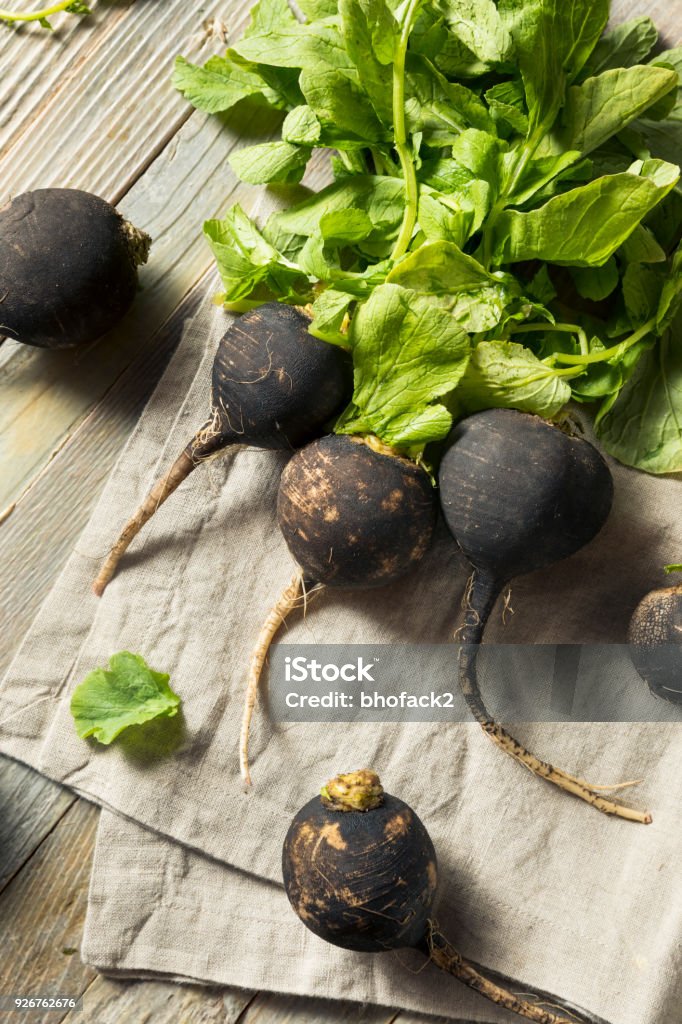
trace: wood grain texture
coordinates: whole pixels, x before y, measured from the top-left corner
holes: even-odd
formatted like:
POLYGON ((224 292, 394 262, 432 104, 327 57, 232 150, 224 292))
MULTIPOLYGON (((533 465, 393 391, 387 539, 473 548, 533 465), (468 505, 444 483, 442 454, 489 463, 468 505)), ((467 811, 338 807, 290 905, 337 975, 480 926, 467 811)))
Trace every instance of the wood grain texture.
MULTIPOLYGON (((3 954, 0 964, 0 991, 4 994, 44 996, 53 995, 80 995, 97 974, 92 968, 84 966, 75 951, 79 945, 85 916, 91 859, 98 813, 95 807, 79 799, 47 837, 21 872, 0 895, 0 938, 3 954)), ((12 1011, 12 1024, 33 1024, 45 1016, 41 1010, 12 1011)))
POLYGON ((241 989, 219 989, 189 985, 179 986, 165 982, 147 981, 119 981, 98 976, 83 994, 83 1013, 74 1011, 61 1018, 60 1024, 84 1024, 84 1020, 93 1024, 237 1024, 255 994, 241 989))
POLYGON ((77 799, 72 793, 50 782, 36 772, 6 758, 1 758, 0 767, 0 893, 20 870, 40 844, 77 799))

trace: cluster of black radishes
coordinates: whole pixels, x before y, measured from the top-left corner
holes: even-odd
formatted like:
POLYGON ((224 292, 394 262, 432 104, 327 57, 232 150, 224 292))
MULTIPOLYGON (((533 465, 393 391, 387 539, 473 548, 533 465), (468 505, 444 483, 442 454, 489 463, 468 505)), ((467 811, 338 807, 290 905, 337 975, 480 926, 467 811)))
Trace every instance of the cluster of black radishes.
MULTIPOLYGON (((249 782, 248 733, 260 676, 269 646, 286 615, 299 604, 307 590, 325 587, 358 588, 382 586, 402 577, 420 561, 430 544, 437 515, 437 495, 426 469, 373 438, 327 433, 352 394, 352 365, 348 353, 309 334, 306 311, 271 302, 234 320, 219 343, 213 367, 210 415, 120 533, 94 584, 101 596, 127 547, 155 511, 201 461, 235 445, 294 452, 282 474, 277 503, 278 524, 297 565, 293 578, 265 622, 251 661, 240 748, 242 775, 249 782)), ((614 486, 606 462, 589 442, 533 415, 496 408, 472 416, 455 425, 439 468, 440 504, 448 527, 472 567, 459 663, 460 685, 472 713, 495 743, 533 772, 606 813, 645 823, 652 818, 605 797, 602 790, 537 758, 494 721, 480 694, 475 661, 493 605, 510 580, 576 553, 600 531, 610 511, 614 486)), ((494 1002, 540 1024, 569 1024, 543 1005, 544 992, 533 1002, 518 998, 461 957, 439 932, 431 917, 437 879, 436 857, 429 835, 415 813, 399 799, 385 795, 375 773, 364 771, 336 777, 296 815, 284 844, 283 869, 288 898, 303 921, 317 935, 344 948, 369 952, 411 947, 494 1002)), ((21 195, 0 211, 0 318, 1 332, 29 344, 52 348, 86 344, 109 330, 128 310, 136 289, 138 265, 146 260, 150 239, 123 220, 109 204, 82 191, 49 189, 21 195)), ((656 695, 682 703, 678 665, 668 652, 682 640, 682 586, 648 594, 633 615, 630 636, 635 664, 656 695)))
MULTIPOLYGON (((94 583, 95 592, 101 596, 130 542, 163 502, 201 461, 235 444, 295 452, 282 474, 277 505, 278 523, 296 563, 296 573, 265 622, 251 661, 240 745, 241 774, 249 782, 248 732, 266 652, 284 618, 309 590, 324 587, 363 588, 389 584, 411 570, 429 547, 437 515, 437 497, 426 469, 373 438, 326 433, 352 393, 352 366, 348 352, 311 336, 305 311, 271 302, 236 319, 220 340, 213 367, 210 415, 121 532, 94 583)), ((449 529, 473 567, 460 655, 460 684, 472 713, 495 743, 534 772, 606 812, 645 822, 651 818, 604 797, 602 791, 531 754, 493 720, 481 697, 476 675, 476 657, 493 604, 512 578, 547 566, 578 551, 598 533, 610 512, 613 484, 607 465, 591 443, 531 414, 494 408, 463 420, 452 431, 439 473, 440 504, 449 529)), ((55 348, 89 344, 115 325, 129 308, 137 288, 137 266, 146 261, 151 239, 124 220, 105 200, 79 190, 45 189, 20 195, 0 210, 0 327, 2 333, 32 345, 55 348)), ((649 594, 634 614, 630 637, 635 665, 658 697, 682 702, 677 663, 670 653, 681 640, 682 587, 649 594)))

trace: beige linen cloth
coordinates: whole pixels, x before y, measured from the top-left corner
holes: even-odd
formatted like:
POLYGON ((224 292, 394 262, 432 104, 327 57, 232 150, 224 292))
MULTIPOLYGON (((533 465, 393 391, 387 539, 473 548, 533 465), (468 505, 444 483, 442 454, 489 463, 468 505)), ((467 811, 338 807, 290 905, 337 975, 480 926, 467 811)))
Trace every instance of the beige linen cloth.
MULTIPOLYGON (((184 338, 132 436, 75 551, 18 652, 0 691, 0 749, 103 806, 83 948, 84 959, 104 972, 172 977, 376 1003, 497 1024, 514 1019, 410 954, 359 955, 335 949, 309 934, 290 910, 280 880, 280 847, 292 813, 332 774, 363 765, 378 769, 387 789, 411 803, 431 832, 440 860, 439 924, 466 956, 584 1007, 611 1024, 680 1024, 682 1009, 679 966, 682 922, 680 787, 682 724, 518 725, 516 732, 536 752, 599 784, 643 777, 631 799, 655 814, 649 827, 608 818, 530 775, 492 746, 476 724, 271 724, 261 702, 254 723, 252 742, 253 791, 244 794, 238 772, 238 738, 247 658, 260 624, 294 568, 273 516, 282 456, 245 449, 200 467, 138 537, 101 601, 89 589, 97 566, 129 512, 207 416, 209 376, 215 345, 230 318, 207 301, 184 338), (184 704, 170 736, 150 750, 155 723, 106 747, 78 739, 69 712, 70 691, 86 674, 122 648, 141 653, 155 669, 167 671, 184 704)), ((644 591, 660 581, 660 567, 682 552, 681 480, 655 479, 614 465, 617 503, 600 538, 569 561, 513 584, 511 618, 496 614, 488 638, 509 642, 622 642, 631 609, 644 591)), ((420 569, 395 587, 361 594, 330 592, 313 603, 306 617, 293 615, 281 642, 451 642, 468 570, 443 528, 420 569)))

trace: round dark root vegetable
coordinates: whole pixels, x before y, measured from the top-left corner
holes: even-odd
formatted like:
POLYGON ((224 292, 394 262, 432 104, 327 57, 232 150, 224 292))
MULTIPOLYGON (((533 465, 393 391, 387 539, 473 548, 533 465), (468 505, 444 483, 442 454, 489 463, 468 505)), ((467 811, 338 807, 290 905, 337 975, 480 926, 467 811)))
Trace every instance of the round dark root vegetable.
POLYGON ((57 188, 28 192, 17 197, 0 209, 0 333, 26 344, 55 349, 77 346, 93 342, 113 327, 129 309, 137 289, 137 267, 146 262, 151 242, 150 237, 133 227, 105 200, 83 191, 57 188))
POLYGON ((282 472, 277 505, 278 522, 286 542, 297 563, 297 571, 274 606, 262 628, 250 665, 240 743, 240 764, 242 776, 249 785, 248 735, 262 670, 271 641, 288 614, 304 600, 307 592, 324 587, 367 588, 388 585, 406 574, 421 559, 431 542, 436 516, 436 497, 427 473, 413 462, 400 456, 375 439, 330 434, 298 451, 282 472))
POLYGON ((658 589, 646 594, 633 613, 629 626, 628 637, 630 652, 635 667, 654 695, 675 704, 682 705, 682 585, 658 589))
POLYGON ((159 507, 200 462, 233 445, 244 445, 264 449, 289 451, 314 438, 348 400, 352 378, 351 359, 342 349, 314 337, 308 333, 309 318, 299 310, 279 303, 268 303, 243 315, 233 322, 219 343, 212 370, 211 416, 190 441, 170 469, 154 486, 139 509, 128 522, 104 563, 94 583, 94 592, 100 597, 114 574, 120 559, 133 539, 159 507))
POLYGON ((541 418, 513 410, 495 409, 472 415, 453 428, 439 474, 441 504, 448 527, 474 569, 468 596, 465 622, 461 630, 460 685, 471 712, 494 742, 540 777, 581 798, 602 812, 645 823, 651 822, 650 816, 603 797, 597 790, 623 788, 594 786, 535 757, 494 721, 482 698, 477 681, 476 662, 485 627, 499 594, 512 578, 547 566, 578 551, 598 533, 607 518, 612 502, 613 484, 609 468, 595 448, 586 440, 571 436, 541 418))
POLYGON ((417 949, 439 967, 496 1004, 539 1024, 571 1024, 568 1019, 520 998, 491 980, 478 966, 465 960, 439 932, 432 916, 437 884, 436 854, 427 830, 413 810, 404 801, 384 793, 378 776, 372 771, 365 770, 340 775, 322 788, 321 795, 308 802, 294 817, 284 842, 282 864, 284 884, 291 905, 302 922, 321 939, 346 949, 370 953, 409 948, 417 949))

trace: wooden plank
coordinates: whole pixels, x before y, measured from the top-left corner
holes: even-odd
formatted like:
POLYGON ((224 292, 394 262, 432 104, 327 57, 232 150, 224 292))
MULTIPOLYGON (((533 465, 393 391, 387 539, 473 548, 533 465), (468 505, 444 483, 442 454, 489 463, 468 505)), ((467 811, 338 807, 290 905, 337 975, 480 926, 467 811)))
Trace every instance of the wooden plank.
POLYGON ((199 282, 175 313, 116 382, 104 399, 91 412, 0 529, 0 550, 3 554, 0 575, 0 618, 5 626, 0 635, 0 675, 6 670, 17 645, 72 550, 119 452, 178 341, 186 318, 194 312, 205 287, 199 282), (50 543, 36 544, 36 537, 50 538, 50 543))
MULTIPOLYGON (((97 975, 92 968, 84 966, 76 952, 81 936, 85 916, 91 859, 98 814, 95 807, 79 799, 45 840, 25 867, 0 895, 0 914, 3 957, 0 966, 0 993, 19 996, 80 995, 97 975)), ((45 1019, 42 1011, 22 1010, 12 1012, 12 1024, 35 1024, 36 1020, 45 1019)))
MULTIPOLYGON (((179 1024, 236 1024, 256 993, 240 989, 223 989, 189 985, 180 985, 159 981, 120 981, 98 976, 84 993, 83 1007, 86 1020, 100 1024, 179 1024)), ((60 1024, 82 1024, 84 1017, 82 1012, 73 1011, 60 1018, 60 1024)))
POLYGON ((51 782, 25 766, 4 757, 0 759, 0 894, 77 799, 73 794, 51 782))
MULTIPOLYGON (((164 0, 162 12, 156 3, 95 4, 92 18, 61 17, 61 30, 53 35, 35 27, 12 31, 0 25, 0 50, 4 73, 0 88, 0 198, 36 187, 57 185, 87 188, 115 202, 192 109, 172 87, 170 80, 174 58, 179 52, 193 60, 202 60, 223 49, 223 43, 205 30, 201 9, 182 0, 164 0)), ((227 0, 226 15, 240 30, 249 6, 246 0, 227 0)))
POLYGON ((371 1005, 261 992, 250 1004, 243 1015, 239 1020, 239 1024, 322 1024, 394 1024, 398 1016, 396 1011, 371 1005))

